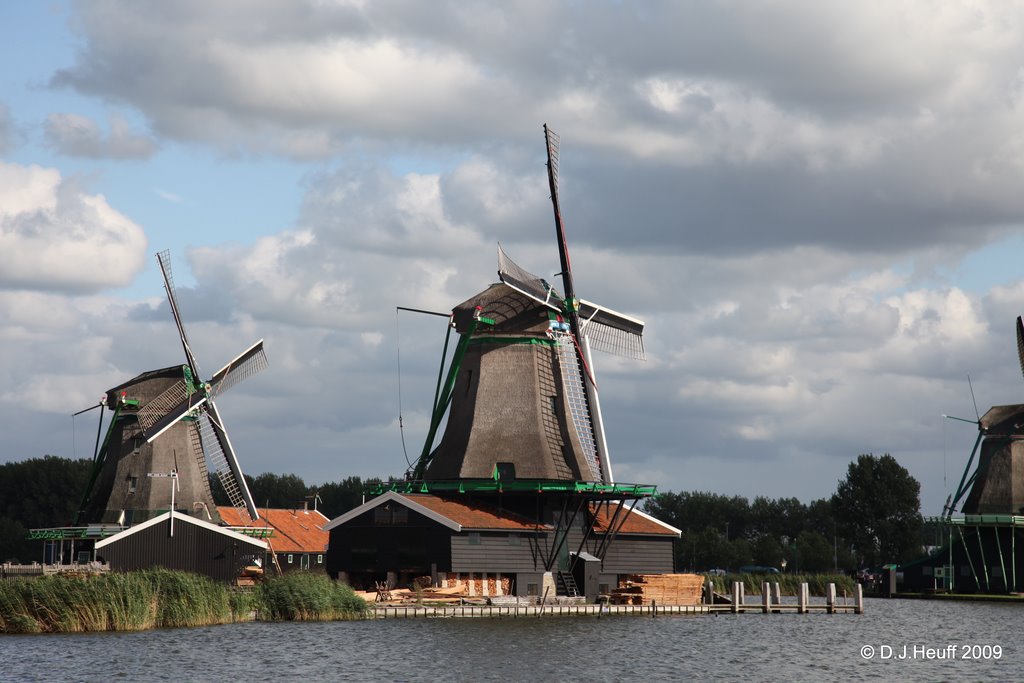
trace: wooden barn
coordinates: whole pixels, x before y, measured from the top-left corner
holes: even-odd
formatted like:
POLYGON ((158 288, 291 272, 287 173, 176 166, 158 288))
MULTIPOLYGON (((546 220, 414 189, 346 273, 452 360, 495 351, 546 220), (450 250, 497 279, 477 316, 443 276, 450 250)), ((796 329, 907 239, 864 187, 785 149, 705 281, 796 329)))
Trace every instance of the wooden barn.
POLYGON ((203 574, 219 581, 231 582, 242 576, 246 567, 266 562, 267 542, 178 512, 170 511, 96 542, 94 546, 94 560, 109 564, 111 571, 130 571, 160 566, 166 568, 203 574))
POLYGON ((505 497, 401 493, 390 491, 331 521, 325 528, 330 534, 327 572, 357 588, 369 590, 382 581, 391 586, 407 586, 420 577, 429 577, 432 585, 446 587, 462 582, 476 595, 543 596, 546 586, 551 595, 581 595, 592 601, 609 592, 629 575, 673 572, 673 542, 681 532, 635 509, 620 522, 612 520, 616 506, 589 503, 564 536, 556 523, 539 523, 535 518, 500 507, 509 501, 505 497), (609 529, 618 529, 612 541, 609 529))

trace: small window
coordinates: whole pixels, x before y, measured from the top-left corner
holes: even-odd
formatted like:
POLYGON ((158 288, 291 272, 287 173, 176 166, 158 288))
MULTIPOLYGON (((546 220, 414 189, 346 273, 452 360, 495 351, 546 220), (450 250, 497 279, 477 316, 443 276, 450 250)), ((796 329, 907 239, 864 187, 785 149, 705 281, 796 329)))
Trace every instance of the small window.
POLYGON ((132 493, 136 492, 137 488, 138 478, 134 476, 128 476, 128 492, 132 493))
POLYGON ((527 583, 527 596, 539 596, 539 583, 527 583))
POLYGON ((549 396, 550 404, 550 408, 553 415, 557 415, 558 413, 557 406, 558 404, 556 396, 549 396))
POLYGON ((481 537, 480 532, 468 532, 468 543, 471 545, 477 545, 481 544, 481 537))
POLYGON ((510 462, 497 462, 495 468, 497 479, 502 480, 513 480, 516 478, 515 469, 515 464, 510 462))
POLYGON ((288 564, 292 564, 293 562, 293 554, 288 554, 287 557, 287 562, 288 564))
POLYGON ((387 503, 374 509, 374 523, 377 525, 387 525, 406 524, 408 521, 408 510, 403 506, 395 504, 387 503))
POLYGON ((317 557, 317 564, 322 564, 323 562, 323 556, 322 554, 318 554, 317 557))

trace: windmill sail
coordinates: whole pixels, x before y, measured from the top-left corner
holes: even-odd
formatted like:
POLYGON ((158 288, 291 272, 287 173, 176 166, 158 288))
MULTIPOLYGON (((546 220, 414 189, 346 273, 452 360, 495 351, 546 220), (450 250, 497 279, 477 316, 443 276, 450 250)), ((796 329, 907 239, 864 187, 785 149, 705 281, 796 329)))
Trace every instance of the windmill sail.
POLYGON ((144 410, 140 411, 140 425, 149 443, 186 416, 192 416, 198 421, 192 441, 205 459, 204 470, 217 474, 234 507, 246 510, 252 520, 258 519, 256 507, 247 486, 237 458, 212 399, 233 387, 241 381, 267 367, 267 361, 263 347, 263 340, 259 340, 214 374, 209 383, 203 383, 198 376, 198 364, 192 352, 176 297, 170 262, 169 252, 165 250, 157 254, 169 302, 188 363, 183 369, 184 379, 167 390, 144 410))
POLYGON ((208 470, 213 471, 220 481, 233 506, 246 511, 252 520, 258 519, 258 513, 253 499, 243 476, 236 456, 216 407, 212 401, 207 404, 208 409, 201 411, 197 418, 195 430, 198 434, 201 450, 205 457, 208 470))
POLYGON ((1018 352, 1022 374, 1024 374, 1024 322, 1020 316, 1018 316, 1016 322, 1017 340, 1018 352))
POLYGON ((601 466, 592 417, 589 407, 585 381, 575 341, 571 332, 563 330, 551 332, 557 343, 557 354, 562 380, 563 389, 577 437, 594 481, 607 481, 601 466))
POLYGON ((243 352, 213 375, 210 381, 211 388, 210 393, 211 398, 225 392, 243 380, 265 369, 268 364, 261 339, 243 352))
POLYGON ((543 279, 522 268, 509 257, 499 243, 498 248, 498 271, 499 279, 505 284, 556 311, 561 311, 561 295, 543 279))
POLYGON ((176 298, 170 259, 170 253, 168 249, 157 253, 157 257, 163 278, 168 299, 188 364, 194 377, 199 378, 199 367, 190 347, 176 298))

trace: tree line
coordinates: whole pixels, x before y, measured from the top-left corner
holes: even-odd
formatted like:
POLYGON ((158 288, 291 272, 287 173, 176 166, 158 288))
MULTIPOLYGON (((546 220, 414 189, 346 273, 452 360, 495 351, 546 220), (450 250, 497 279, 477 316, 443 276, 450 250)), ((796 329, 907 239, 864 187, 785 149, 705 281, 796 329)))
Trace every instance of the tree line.
POLYGON ((867 454, 850 463, 845 478, 839 481, 834 495, 805 504, 795 498, 755 497, 752 503, 746 497, 700 492, 662 493, 646 502, 645 511, 683 531, 676 545, 676 565, 678 570, 736 569, 747 564, 780 568, 785 559, 787 571, 813 572, 846 571, 908 561, 922 554, 922 518, 920 512, 920 485, 889 453, 882 456, 867 454))
MULTIPOLYGON (((805 504, 795 498, 748 498, 703 492, 665 492, 645 502, 646 512, 683 531, 676 545, 676 565, 679 570, 736 569, 747 564, 780 567, 785 558, 788 571, 848 570, 910 560, 921 553, 922 520, 919 510, 919 483, 888 454, 882 456, 862 455, 851 464, 832 497, 805 504)), ((91 461, 48 456, 0 465, 0 560, 31 561, 42 554, 38 543, 27 541, 28 529, 71 525, 87 484, 91 461)), ((246 479, 257 507, 302 509, 315 507, 330 519, 363 504, 365 489, 381 480, 353 477, 311 486, 298 475, 265 473, 246 479)), ((210 483, 217 505, 230 504, 215 477, 210 483)))

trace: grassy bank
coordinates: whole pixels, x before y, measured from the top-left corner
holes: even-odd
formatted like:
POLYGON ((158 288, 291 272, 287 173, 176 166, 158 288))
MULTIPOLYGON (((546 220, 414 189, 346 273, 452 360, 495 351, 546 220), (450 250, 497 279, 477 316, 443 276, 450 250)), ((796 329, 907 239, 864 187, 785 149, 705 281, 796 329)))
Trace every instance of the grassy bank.
POLYGON ((367 606, 345 585, 336 583, 324 576, 299 573, 269 579, 253 591, 240 592, 202 576, 163 569, 154 569, 139 572, 106 574, 82 578, 56 576, 0 583, 0 633, 30 633, 108 631, 133 631, 157 628, 212 625, 251 620, 253 612, 260 620, 328 620, 363 617, 367 606))
POLYGON ((763 582, 779 583, 781 594, 792 596, 797 595, 800 583, 808 583, 811 595, 818 596, 825 596, 828 583, 835 583, 838 595, 842 595, 844 591, 852 595, 856 587, 856 583, 851 577, 840 574, 745 574, 737 573, 721 576, 708 576, 713 582, 717 593, 730 594, 733 582, 740 582, 744 584, 744 593, 760 595, 763 582))

